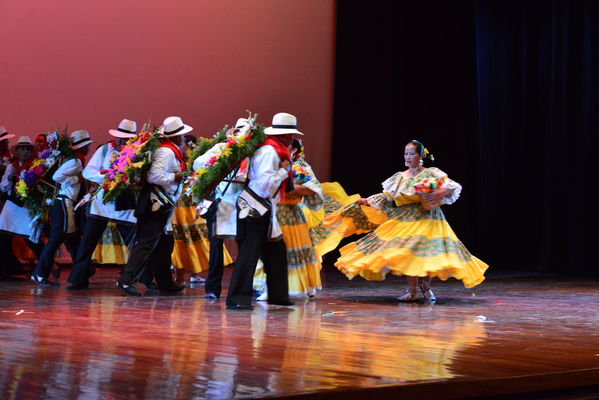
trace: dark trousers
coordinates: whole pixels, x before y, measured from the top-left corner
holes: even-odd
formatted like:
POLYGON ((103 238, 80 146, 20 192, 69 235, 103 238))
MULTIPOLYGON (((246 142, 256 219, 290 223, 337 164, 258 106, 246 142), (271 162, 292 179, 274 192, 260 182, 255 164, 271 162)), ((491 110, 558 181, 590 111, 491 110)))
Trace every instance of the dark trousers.
MULTIPOLYGON (((13 236, 5 233, 0 233, 0 257, 2 258, 0 261, 0 278, 10 275, 19 275, 24 272, 22 266, 17 258, 14 254, 12 247, 13 240, 13 236)), ((39 243, 34 243, 27 239, 25 240, 28 246, 35 254, 38 259, 41 255, 43 244, 39 243)))
POLYGON ((253 279, 257 262, 260 257, 264 264, 264 268, 267 278, 267 286, 269 302, 283 302, 288 301, 288 285, 286 248, 283 239, 275 242, 268 241, 268 236, 270 212, 259 218, 246 218, 238 220, 239 246, 239 251, 229 286, 227 298, 227 305, 251 305, 251 300, 253 279))
POLYGON ((80 241, 80 233, 76 232, 69 234, 65 233, 65 228, 66 212, 64 203, 58 198, 50 208, 50 231, 48 240, 39 257, 34 273, 37 275, 47 279, 50 274, 54 260, 54 256, 60 244, 64 242, 67 249, 71 255, 72 259, 76 258, 78 248, 80 241))
MULTIPOLYGON (((105 219, 93 217, 88 217, 86 221, 82 239, 78 249, 76 257, 73 263, 73 267, 70 275, 68 281, 74 284, 81 285, 87 285, 89 279, 91 262, 94 251, 102 236, 106 228, 109 221, 105 219)), ((116 224, 122 238, 127 246, 131 243, 133 236, 134 226, 127 224, 116 224)))
POLYGON ((214 237, 214 228, 215 218, 207 222, 208 235, 210 244, 209 259, 209 266, 208 275, 205 284, 205 293, 213 293, 219 298, 222 290, 222 284, 221 284, 224 271, 224 239, 219 239, 214 237))
POLYGON ((145 266, 153 272, 159 290, 171 290, 175 285, 170 271, 171 261, 171 255, 174 248, 174 239, 172 235, 168 235, 164 233, 164 229, 168 220, 170 213, 156 212, 157 213, 144 214, 137 217, 136 241, 131 250, 128 261, 122 272, 120 280, 122 284, 130 286, 135 284, 139 279, 145 266))

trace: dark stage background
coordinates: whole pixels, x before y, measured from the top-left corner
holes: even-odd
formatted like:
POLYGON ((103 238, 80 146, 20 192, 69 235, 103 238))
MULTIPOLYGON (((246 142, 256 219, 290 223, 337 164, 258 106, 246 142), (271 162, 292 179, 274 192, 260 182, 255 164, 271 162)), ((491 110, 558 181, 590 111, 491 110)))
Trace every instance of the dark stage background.
POLYGON ((464 186, 460 200, 444 210, 451 225, 471 252, 488 263, 493 270, 553 272, 565 274, 599 274, 594 258, 595 232, 594 157, 598 112, 597 108, 599 25, 599 1, 428 1, 364 2, 346 0, 337 2, 334 129, 332 177, 343 184, 349 194, 358 192, 364 196, 380 191, 380 183, 403 166, 403 147, 411 139, 420 139, 436 157, 435 164, 464 186))

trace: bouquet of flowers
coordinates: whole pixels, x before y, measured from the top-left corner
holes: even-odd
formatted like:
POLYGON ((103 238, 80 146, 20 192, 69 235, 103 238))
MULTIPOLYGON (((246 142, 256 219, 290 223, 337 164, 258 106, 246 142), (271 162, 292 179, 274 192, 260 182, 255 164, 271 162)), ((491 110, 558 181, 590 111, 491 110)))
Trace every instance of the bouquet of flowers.
POLYGON ((437 178, 428 178, 415 183, 415 193, 419 195, 420 199, 421 205, 427 211, 440 206, 440 200, 433 201, 426 197, 425 195, 434 191, 434 190, 442 188, 444 182, 443 178, 435 179, 437 178))
POLYGON ((198 143, 187 149, 187 165, 189 172, 193 172, 192 170, 194 161, 200 156, 204 154, 209 150, 215 145, 224 141, 227 139, 226 132, 229 130, 228 125, 226 125, 220 130, 211 138, 200 137, 198 143))
POLYGON ((304 167, 297 163, 293 163, 292 166, 292 174, 295 181, 299 184, 303 184, 311 180, 312 179, 312 175, 310 171, 304 167))
POLYGON ((109 169, 100 171, 106 175, 100 187, 104 190, 103 198, 103 202, 106 203, 113 201, 123 193, 128 190, 134 190, 136 182, 141 182, 151 163, 151 153, 159 147, 161 135, 157 132, 156 128, 150 129, 150 123, 146 123, 140 133, 129 139, 118 154, 113 155, 111 160, 109 169))
POLYGON ((46 136, 48 148, 42 151, 32 163, 29 169, 23 170, 17 178, 16 187, 16 193, 23 201, 24 205, 27 209, 32 217, 40 216, 45 213, 45 209, 49 206, 56 193, 56 186, 52 176, 62 163, 64 159, 72 156, 73 152, 71 148, 70 140, 66 128, 62 132, 58 129, 46 136))
POLYGON ((218 144, 218 147, 212 149, 211 155, 203 164, 188 177, 186 182, 187 186, 186 195, 192 197, 194 201, 198 202, 206 198, 221 181, 247 157, 251 156, 255 152, 256 148, 266 140, 266 136, 264 133, 264 127, 258 124, 253 124, 257 116, 250 113, 251 128, 246 132, 229 138, 218 144))
POLYGON ((442 187, 444 182, 444 178, 435 179, 437 178, 428 178, 418 182, 414 185, 416 194, 425 194, 429 193, 434 190, 442 187))

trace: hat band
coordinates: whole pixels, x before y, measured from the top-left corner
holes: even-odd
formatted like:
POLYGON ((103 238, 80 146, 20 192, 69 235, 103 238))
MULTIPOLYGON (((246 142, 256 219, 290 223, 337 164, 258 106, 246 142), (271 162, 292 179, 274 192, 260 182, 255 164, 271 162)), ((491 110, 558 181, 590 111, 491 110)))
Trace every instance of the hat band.
POLYGON ((8 135, 8 131, 1 133, 0 136, 0 141, 1 139, 1 138, 8 135))
POLYGON ((33 144, 29 142, 18 142, 15 146, 15 147, 24 146, 32 146, 33 148, 33 144))
POLYGON ((177 133, 181 131, 185 128, 185 125, 182 125, 182 126, 172 131, 167 132, 166 130, 164 133, 166 135, 171 135, 177 133))
POLYGON ((128 130, 121 128, 117 128, 117 130, 124 133, 134 134, 137 132, 128 130))
POLYGON ((296 129, 297 127, 297 125, 272 125, 272 128, 279 129, 296 129))
POLYGON ((91 141, 90 138, 85 138, 81 139, 77 141, 74 141, 70 144, 73 146, 74 146, 87 141, 91 141))

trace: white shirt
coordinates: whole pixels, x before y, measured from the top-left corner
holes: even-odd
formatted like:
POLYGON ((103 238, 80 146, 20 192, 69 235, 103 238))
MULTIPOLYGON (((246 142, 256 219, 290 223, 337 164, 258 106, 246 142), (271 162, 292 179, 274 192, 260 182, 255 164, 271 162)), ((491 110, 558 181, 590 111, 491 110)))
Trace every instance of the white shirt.
MULTIPOLYGON (((107 143, 97 149, 88 162, 82 173, 83 177, 87 180, 101 185, 106 175, 101 173, 102 169, 109 170, 113 156, 119 153, 113 146, 107 143)), ((89 204, 89 215, 96 216, 115 221, 121 222, 136 223, 134 215, 134 210, 125 210, 117 211, 115 207, 115 203, 111 202, 104 204, 103 200, 104 190, 101 188, 89 204)))
MULTIPOLYGON (((214 234, 218 237, 234 237, 237 232, 237 213, 236 202, 244 184, 236 183, 231 183, 225 193, 223 193, 229 182, 221 181, 216 188, 216 197, 221 199, 218 208, 215 225, 214 234)), ((193 161, 193 169, 194 171, 203 166, 216 152, 224 150, 225 143, 218 143, 193 161)), ((226 180, 233 180, 235 177, 232 171, 226 178, 226 180)))
POLYGON ((271 238, 280 237, 282 233, 276 217, 276 206, 280 197, 280 188, 283 181, 290 176, 287 170, 279 167, 281 161, 275 149, 269 145, 264 145, 255 152, 250 161, 248 174, 249 180, 249 188, 262 198, 270 200, 272 206, 271 221, 272 223, 271 238))
POLYGON ((166 147, 160 147, 153 152, 152 161, 147 177, 149 183, 161 186, 176 201, 179 196, 180 183, 175 183, 175 173, 182 172, 180 168, 180 164, 172 150, 166 147))
MULTIPOLYGON (((175 205, 180 195, 180 188, 181 184, 175 182, 175 173, 181 172, 180 163, 177 159, 174 152, 170 149, 166 147, 160 147, 155 150, 152 156, 152 162, 147 175, 147 182, 153 184, 161 186, 172 198, 175 205)), ((174 208, 170 216, 164 229, 168 232, 172 231, 172 220, 174 213, 174 208)))
POLYGON ((55 172, 53 175, 53 180, 61 185, 57 196, 63 196, 74 201, 77 199, 81 185, 79 179, 79 174, 82 172, 83 168, 81 161, 77 158, 71 158, 63 163, 55 172))
MULTIPOLYGON (((15 174, 16 170, 13 164, 11 163, 7 165, 1 180, 0 185, 0 189, 1 191, 6 193, 10 192, 12 186, 12 182, 10 178, 15 174)), ((21 161, 19 164, 22 165, 21 161)))

